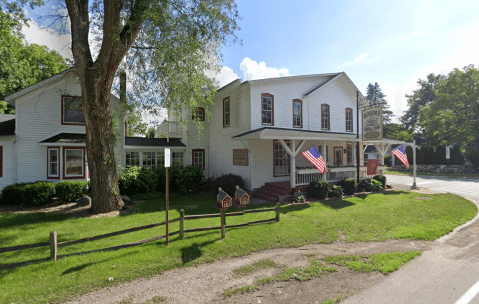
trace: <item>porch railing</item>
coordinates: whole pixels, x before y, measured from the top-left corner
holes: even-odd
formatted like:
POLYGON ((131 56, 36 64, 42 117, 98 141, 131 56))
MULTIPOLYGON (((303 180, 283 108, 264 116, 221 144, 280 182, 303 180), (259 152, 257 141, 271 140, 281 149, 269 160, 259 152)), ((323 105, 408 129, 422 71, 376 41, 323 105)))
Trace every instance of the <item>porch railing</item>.
MULTIPOLYGON (((329 182, 338 182, 346 178, 356 178, 357 171, 356 167, 340 167, 338 168, 328 168, 328 171, 325 175, 325 180, 329 182)), ((297 169, 295 176, 295 185, 297 186, 308 185, 312 181, 323 178, 323 174, 319 173, 318 169, 297 169)), ((360 167, 360 179, 370 179, 375 175, 367 175, 367 167, 360 167)), ((384 174, 385 167, 381 165, 378 169, 378 174, 384 174)))
POLYGON ((158 134, 160 134, 160 135, 165 133, 169 134, 170 138, 171 136, 176 137, 182 137, 184 134, 182 127, 176 122, 174 121, 167 121, 159 126, 158 129, 158 134))

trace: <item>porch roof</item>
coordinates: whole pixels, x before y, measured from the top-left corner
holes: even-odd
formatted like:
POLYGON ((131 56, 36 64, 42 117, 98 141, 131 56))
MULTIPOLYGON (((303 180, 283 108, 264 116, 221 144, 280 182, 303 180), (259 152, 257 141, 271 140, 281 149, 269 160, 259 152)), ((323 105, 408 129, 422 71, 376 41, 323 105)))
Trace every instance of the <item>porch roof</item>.
POLYGON ((356 138, 356 134, 350 133, 331 132, 323 131, 299 130, 290 129, 284 128, 264 127, 262 128, 246 132, 232 137, 233 140, 246 140, 269 139, 285 139, 312 140, 316 140, 320 139, 327 140, 356 141, 360 141, 361 140, 356 138))

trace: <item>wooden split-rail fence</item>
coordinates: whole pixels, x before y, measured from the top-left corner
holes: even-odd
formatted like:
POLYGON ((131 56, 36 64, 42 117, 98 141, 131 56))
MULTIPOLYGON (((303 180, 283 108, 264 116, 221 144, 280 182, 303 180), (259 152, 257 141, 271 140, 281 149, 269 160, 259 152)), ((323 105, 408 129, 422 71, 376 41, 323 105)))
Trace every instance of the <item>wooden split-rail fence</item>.
MULTIPOLYGON (((226 213, 222 209, 220 214, 185 215, 184 210, 180 210, 180 217, 169 221, 169 223, 180 222, 179 231, 168 233, 169 236, 179 235, 179 239, 183 239, 185 233, 205 231, 221 229, 221 237, 225 238, 225 229, 229 228, 244 227, 249 225, 270 222, 280 222, 280 202, 275 208, 252 210, 246 210, 238 212, 226 213), (275 218, 248 222, 240 224, 226 225, 225 217, 234 216, 241 216, 245 214, 252 213, 269 212, 274 210, 276 214, 275 218), (184 221, 191 220, 209 218, 215 217, 221 217, 221 226, 198 228, 184 229, 184 221)), ((166 234, 142 240, 129 243, 90 251, 73 253, 62 255, 58 255, 58 248, 102 239, 152 228, 165 225, 166 221, 137 227, 131 228, 109 233, 81 239, 61 242, 56 241, 58 236, 56 231, 50 232, 50 242, 31 244, 0 248, 0 253, 9 252, 33 248, 50 246, 50 258, 33 260, 11 264, 1 265, 0 268, 12 268, 32 263, 45 261, 51 259, 56 261, 58 258, 101 251, 116 250, 135 246, 155 241, 161 239, 166 238, 166 234)))

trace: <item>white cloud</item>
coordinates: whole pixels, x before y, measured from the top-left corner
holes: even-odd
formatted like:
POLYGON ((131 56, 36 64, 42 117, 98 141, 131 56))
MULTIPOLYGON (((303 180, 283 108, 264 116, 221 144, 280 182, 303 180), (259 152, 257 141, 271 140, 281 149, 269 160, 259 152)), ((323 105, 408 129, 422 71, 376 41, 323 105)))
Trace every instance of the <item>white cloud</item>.
POLYGON ((258 63, 254 61, 247 57, 240 63, 240 69, 243 73, 243 80, 249 80, 269 78, 282 77, 287 76, 291 76, 287 68, 282 68, 280 69, 271 67, 267 67, 265 62, 258 63))
POLYGON ((27 42, 31 44, 45 45, 50 49, 56 51, 66 58, 73 59, 71 48, 71 34, 65 34, 61 35, 55 31, 51 29, 44 29, 39 26, 38 23, 33 20, 29 21, 29 26, 23 26, 22 31, 24 35, 27 42))
POLYGON ((239 78, 237 74, 230 68, 226 66, 222 66, 219 73, 215 73, 215 71, 210 70, 205 73, 208 77, 213 79, 218 82, 219 88, 220 88, 233 81, 239 78))
POLYGON ((351 62, 351 61, 345 63, 337 67, 338 69, 342 69, 346 67, 352 66, 352 65, 360 63, 365 61, 365 57, 369 54, 365 53, 363 54, 361 54, 351 62))

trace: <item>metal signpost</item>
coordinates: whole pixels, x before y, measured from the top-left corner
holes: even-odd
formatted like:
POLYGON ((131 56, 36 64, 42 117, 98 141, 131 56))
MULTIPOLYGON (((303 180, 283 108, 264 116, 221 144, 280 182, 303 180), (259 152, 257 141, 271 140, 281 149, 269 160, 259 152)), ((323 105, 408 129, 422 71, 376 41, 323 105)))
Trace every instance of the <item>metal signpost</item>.
POLYGON ((170 150, 169 148, 165 148, 165 158, 166 178, 166 244, 168 247, 169 239, 169 230, 168 220, 169 200, 169 177, 170 157, 170 150))
POLYGON ((446 146, 446 173, 448 173, 448 165, 450 157, 450 148, 451 148, 450 146, 446 146))

